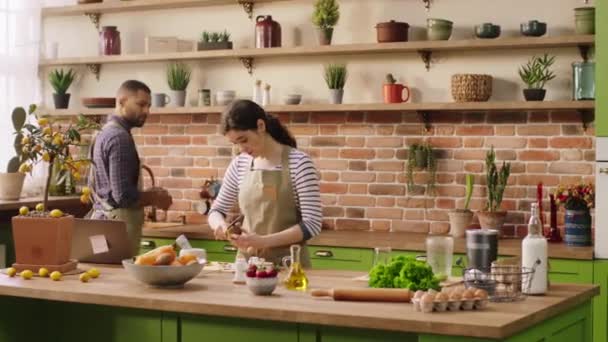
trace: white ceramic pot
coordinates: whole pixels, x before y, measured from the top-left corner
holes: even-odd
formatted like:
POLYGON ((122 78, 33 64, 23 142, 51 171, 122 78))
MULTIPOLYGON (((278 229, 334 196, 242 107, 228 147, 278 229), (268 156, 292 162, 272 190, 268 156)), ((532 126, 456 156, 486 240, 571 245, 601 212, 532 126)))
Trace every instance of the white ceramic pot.
POLYGON ((24 183, 25 175, 26 174, 18 172, 16 173, 0 173, 0 200, 18 200, 20 197, 24 183))
POLYGON ((170 97, 174 106, 177 107, 184 107, 185 105, 186 95, 186 91, 170 91, 170 97))
POLYGON ((330 95, 329 100, 330 104, 342 104, 343 97, 344 91, 343 89, 329 89, 330 93, 330 95))

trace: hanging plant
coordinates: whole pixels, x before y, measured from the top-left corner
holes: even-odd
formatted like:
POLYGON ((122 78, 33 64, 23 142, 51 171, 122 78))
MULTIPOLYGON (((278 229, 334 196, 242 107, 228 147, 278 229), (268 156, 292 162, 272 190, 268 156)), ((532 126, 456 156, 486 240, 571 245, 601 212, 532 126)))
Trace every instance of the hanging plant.
POLYGON ((429 194, 434 193, 436 177, 436 160, 434 155, 434 151, 431 145, 427 143, 410 145, 406 173, 407 179, 408 191, 413 191, 415 185, 413 175, 415 170, 425 170, 430 174, 426 186, 426 192, 429 194))

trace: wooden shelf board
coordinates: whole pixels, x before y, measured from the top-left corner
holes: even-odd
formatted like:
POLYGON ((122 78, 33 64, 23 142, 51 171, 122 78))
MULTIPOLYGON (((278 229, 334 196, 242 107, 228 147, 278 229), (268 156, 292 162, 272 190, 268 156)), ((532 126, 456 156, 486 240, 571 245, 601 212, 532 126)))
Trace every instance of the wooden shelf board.
POLYGON ((381 54, 388 53, 409 53, 421 51, 458 51, 512 49, 561 48, 594 45, 595 35, 572 35, 570 36, 540 37, 541 38, 527 37, 501 38, 495 39, 477 39, 442 41, 415 41, 411 42, 350 44, 323 46, 308 46, 256 49, 252 48, 237 49, 155 54, 142 54, 107 56, 78 57, 47 60, 41 60, 40 65, 45 66, 93 64, 105 64, 155 62, 182 60, 189 60, 239 58, 301 57, 308 56, 381 54))
MULTIPOLYGON (((456 103, 451 102, 441 103, 414 103, 392 104, 344 104, 340 105, 320 104, 285 105, 272 105, 265 108, 267 112, 276 113, 317 112, 351 112, 362 111, 371 112, 382 111, 427 112, 450 111, 544 111, 579 110, 592 110, 596 107, 594 101, 547 101, 537 102, 515 101, 493 101, 489 102, 478 102, 456 103)), ((206 114, 221 113, 226 107, 220 106, 209 107, 153 108, 151 114, 155 115, 182 114, 206 114)), ((95 116, 110 114, 114 109, 84 109, 57 110, 53 109, 40 111, 42 115, 57 116, 74 116, 80 114, 95 116)))
MULTIPOLYGON (((89 13, 101 13, 99 14, 155 10, 187 8, 226 5, 238 5, 237 0, 136 0, 132 1, 125 1, 105 2, 89 4, 76 5, 52 7, 47 7, 42 9, 42 17, 66 16, 83 15, 89 13)), ((287 0, 248 0, 254 3, 276 2, 281 1, 289 1, 287 0)))

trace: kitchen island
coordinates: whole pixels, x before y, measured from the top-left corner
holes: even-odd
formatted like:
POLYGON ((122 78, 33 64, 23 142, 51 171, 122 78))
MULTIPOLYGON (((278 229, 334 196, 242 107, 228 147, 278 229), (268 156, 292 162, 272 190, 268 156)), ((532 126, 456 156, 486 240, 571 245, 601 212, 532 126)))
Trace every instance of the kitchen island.
MULTIPOLYGON (((150 288, 135 281, 120 267, 99 267, 102 276, 87 283, 81 283, 76 276, 66 276, 62 281, 54 282, 47 278, 28 280, 0 275, 0 302, 3 308, 0 315, 0 341, 158 341, 166 342, 223 341, 324 341, 417 341, 421 342, 462 341, 536 341, 540 340, 561 341, 591 341, 591 299, 600 292, 596 285, 552 285, 547 296, 529 297, 523 301, 511 303, 491 303, 484 311, 466 311, 425 314, 414 311, 411 304, 339 302, 311 297, 308 293, 289 291, 279 286, 272 297, 259 297, 252 295, 245 285, 232 285, 231 274, 204 272, 181 289, 166 289, 150 288)), ((342 271, 309 271, 311 288, 348 287, 363 287, 367 285, 352 279, 362 273, 342 271)), ((84 270, 90 266, 80 265, 84 270)))

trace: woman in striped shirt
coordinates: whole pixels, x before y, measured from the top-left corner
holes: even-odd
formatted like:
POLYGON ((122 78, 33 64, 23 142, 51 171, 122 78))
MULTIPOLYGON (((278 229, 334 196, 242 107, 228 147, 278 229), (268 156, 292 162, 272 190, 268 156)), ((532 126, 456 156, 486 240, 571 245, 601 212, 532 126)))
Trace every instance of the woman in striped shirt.
MULTIPOLYGON (((234 144, 240 145, 241 153, 231 162, 223 179, 221 190, 211 209, 208 220, 210 226, 215 232, 216 238, 225 238, 227 226, 225 219, 226 215, 237 201, 244 218, 242 234, 227 236, 230 240, 245 256, 256 255, 279 264, 282 257, 289 255, 289 246, 293 244, 304 244, 306 240, 320 233, 322 217, 318 176, 317 171, 309 156, 296 148, 296 141, 284 125, 275 117, 268 115, 260 106, 249 100, 240 100, 233 103, 221 117, 221 132, 234 144)), ((301 258, 302 266, 310 267, 308 255, 303 247, 301 258)))

